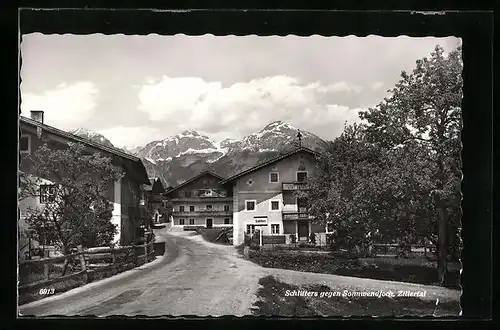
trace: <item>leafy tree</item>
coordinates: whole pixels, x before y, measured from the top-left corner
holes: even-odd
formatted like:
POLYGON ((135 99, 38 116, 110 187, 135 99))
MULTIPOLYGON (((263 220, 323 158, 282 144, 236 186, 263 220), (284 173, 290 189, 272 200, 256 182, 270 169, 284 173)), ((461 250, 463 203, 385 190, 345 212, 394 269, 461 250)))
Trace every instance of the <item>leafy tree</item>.
POLYGON ((375 210, 373 198, 366 195, 371 192, 365 187, 369 179, 377 174, 380 168, 381 149, 367 142, 361 125, 345 126, 343 134, 329 144, 326 151, 318 159, 317 173, 310 181, 311 190, 307 192, 297 193, 297 195, 306 194, 312 202, 310 209, 311 214, 320 222, 332 221, 335 225, 335 246, 343 246, 349 249, 365 250, 372 234, 377 229, 376 221, 377 215, 369 211, 370 207, 375 210))
POLYGON ((444 283, 447 267, 448 245, 447 240, 449 226, 458 224, 450 224, 451 214, 455 214, 453 218, 456 223, 460 201, 461 161, 460 156, 461 144, 460 135, 462 126, 461 113, 462 87, 462 65, 460 47, 446 55, 440 45, 436 47, 430 58, 419 59, 412 73, 401 72, 401 79, 391 91, 392 95, 376 107, 360 113, 360 117, 367 121, 366 136, 373 142, 388 148, 414 146, 418 145, 427 150, 425 157, 428 162, 428 168, 432 173, 423 184, 431 187, 430 191, 437 227, 438 274, 440 283, 444 283))
POLYGON ((24 156, 22 162, 30 167, 30 174, 20 172, 20 199, 40 197, 40 185, 48 180, 53 183, 51 190, 52 194, 44 204, 38 207, 29 207, 27 214, 26 222, 32 232, 36 233, 39 239, 43 237, 48 242, 57 246, 63 254, 69 254, 73 248, 79 245, 87 247, 110 245, 117 230, 115 225, 111 223, 113 205, 106 198, 107 188, 123 175, 119 168, 112 165, 110 158, 104 157, 98 153, 88 154, 82 144, 71 144, 65 149, 51 149, 45 144, 30 155, 24 156))
POLYGON ((401 79, 391 91, 392 95, 375 107, 359 114, 364 123, 346 126, 341 136, 329 143, 328 148, 318 160, 317 175, 311 179, 311 189, 307 194, 313 202, 310 211, 319 222, 333 221, 336 230, 334 246, 343 246, 359 250, 376 241, 415 244, 429 239, 438 245, 438 259, 439 281, 443 284, 446 271, 447 254, 457 254, 460 247, 459 229, 460 225, 460 185, 461 177, 460 146, 462 81, 461 76, 462 65, 459 48, 445 56, 442 48, 437 46, 429 59, 417 60, 416 69, 411 73, 402 72, 401 79))

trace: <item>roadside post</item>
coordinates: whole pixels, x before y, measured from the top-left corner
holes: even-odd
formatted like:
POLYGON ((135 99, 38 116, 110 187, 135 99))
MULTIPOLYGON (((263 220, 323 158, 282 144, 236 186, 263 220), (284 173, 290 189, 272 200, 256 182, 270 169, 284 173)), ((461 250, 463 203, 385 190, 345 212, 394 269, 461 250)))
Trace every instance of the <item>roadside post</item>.
MULTIPOLYGON (((268 225, 268 217, 266 216, 254 216, 254 225, 259 227, 263 227, 268 225)), ((260 245, 262 248, 263 244, 263 231, 264 230, 260 229, 260 245)))

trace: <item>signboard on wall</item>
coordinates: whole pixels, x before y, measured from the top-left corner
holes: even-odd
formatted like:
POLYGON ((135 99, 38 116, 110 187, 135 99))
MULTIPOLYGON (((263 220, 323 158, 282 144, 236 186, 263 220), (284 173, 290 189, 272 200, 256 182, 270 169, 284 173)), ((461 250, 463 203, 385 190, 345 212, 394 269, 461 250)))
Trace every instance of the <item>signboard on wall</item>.
POLYGON ((266 216, 254 216, 254 224, 257 226, 264 226, 268 224, 268 217, 266 216))

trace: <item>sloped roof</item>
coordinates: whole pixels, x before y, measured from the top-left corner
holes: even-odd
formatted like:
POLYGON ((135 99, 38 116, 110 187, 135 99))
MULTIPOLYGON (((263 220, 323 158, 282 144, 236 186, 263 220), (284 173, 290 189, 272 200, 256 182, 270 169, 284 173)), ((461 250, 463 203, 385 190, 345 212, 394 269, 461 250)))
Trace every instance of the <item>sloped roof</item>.
POLYGON ((176 186, 165 192, 167 194, 168 194, 190 183, 195 181, 205 175, 210 175, 222 181, 224 178, 215 173, 211 171, 204 171, 202 172, 188 180, 176 186))
POLYGON ((151 191, 154 193, 164 193, 165 191, 164 185, 159 177, 156 177, 152 183, 152 186, 151 191))
POLYGON ((132 162, 134 165, 134 170, 140 178, 140 183, 147 185, 152 185, 148 177, 147 172, 140 158, 130 155, 117 148, 113 147, 105 146, 73 134, 48 125, 39 122, 26 117, 20 116, 20 123, 32 126, 41 128, 42 130, 61 137, 76 143, 80 143, 102 151, 106 153, 114 155, 128 161, 132 162))
POLYGON ((224 184, 228 183, 245 175, 253 172, 272 164, 287 158, 300 152, 306 152, 311 154, 315 156, 321 155, 317 152, 304 146, 297 148, 292 151, 274 158, 270 160, 263 163, 257 165, 247 170, 241 172, 235 175, 220 182, 220 184, 224 184))

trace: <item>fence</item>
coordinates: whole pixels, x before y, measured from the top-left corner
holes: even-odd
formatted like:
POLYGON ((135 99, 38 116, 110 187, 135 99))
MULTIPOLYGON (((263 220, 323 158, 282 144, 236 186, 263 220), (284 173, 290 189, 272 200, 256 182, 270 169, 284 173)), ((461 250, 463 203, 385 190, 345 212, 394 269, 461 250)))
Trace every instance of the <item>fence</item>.
POLYGON ((43 265, 43 280, 30 283, 23 284, 18 287, 20 293, 59 283, 73 279, 83 278, 85 283, 91 282, 94 274, 109 271, 120 271, 120 269, 125 269, 139 266, 152 260, 154 256, 154 242, 152 241, 144 245, 128 246, 117 248, 100 248, 85 250, 84 251, 80 245, 76 253, 71 254, 59 257, 36 260, 27 260, 19 262, 19 267, 29 267, 32 269, 43 265), (67 275, 50 278, 50 266, 62 262, 66 267, 71 263, 76 263, 79 269, 77 272, 67 275))

